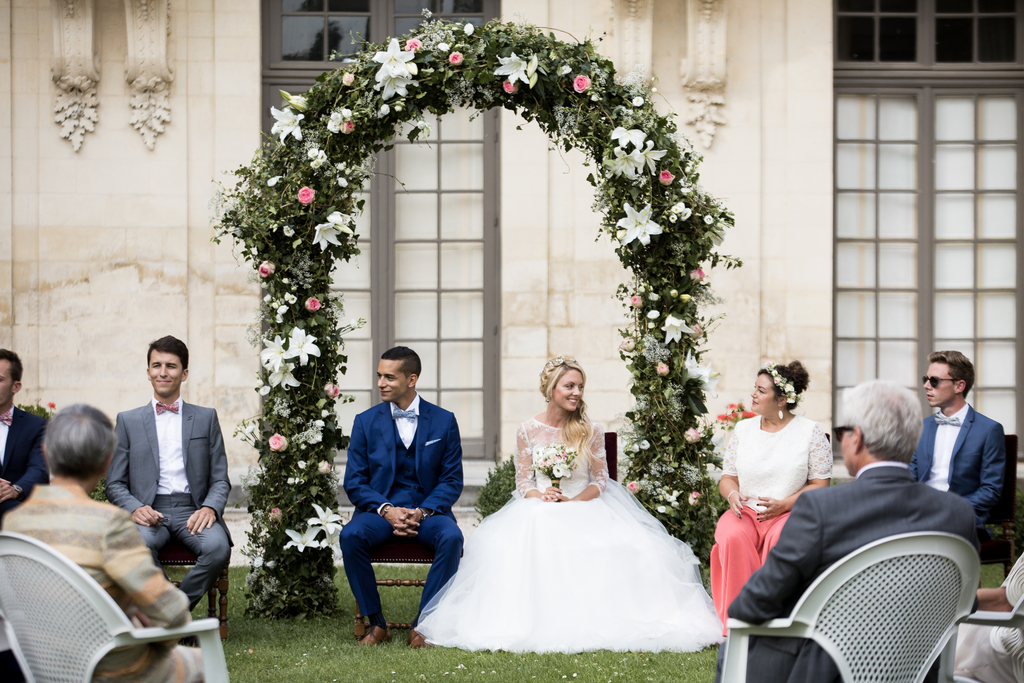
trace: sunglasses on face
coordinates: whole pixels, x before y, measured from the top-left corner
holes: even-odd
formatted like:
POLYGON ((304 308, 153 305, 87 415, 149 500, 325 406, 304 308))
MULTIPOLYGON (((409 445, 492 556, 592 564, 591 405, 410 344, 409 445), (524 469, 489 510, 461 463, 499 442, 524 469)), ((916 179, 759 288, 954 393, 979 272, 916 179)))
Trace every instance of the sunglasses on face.
POLYGON ((933 388, 937 388, 941 382, 946 381, 950 381, 952 382, 957 381, 951 378, 942 378, 931 376, 922 376, 922 384, 929 384, 933 388))
POLYGON ((837 443, 841 443, 845 433, 850 432, 855 428, 852 426, 837 426, 833 428, 835 435, 837 443))

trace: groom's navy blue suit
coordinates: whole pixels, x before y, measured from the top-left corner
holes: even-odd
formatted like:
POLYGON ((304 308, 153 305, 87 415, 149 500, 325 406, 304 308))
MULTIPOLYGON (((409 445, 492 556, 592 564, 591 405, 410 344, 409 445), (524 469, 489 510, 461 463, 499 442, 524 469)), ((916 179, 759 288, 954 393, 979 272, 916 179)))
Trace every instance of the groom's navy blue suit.
POLYGON ((394 538, 391 525, 377 512, 385 502, 397 507, 428 509, 437 513, 423 519, 413 540, 434 549, 435 559, 429 572, 421 601, 421 609, 456 572, 461 557, 463 538, 451 510, 463 489, 462 452, 458 425, 452 413, 425 401, 421 396, 415 435, 412 443, 407 449, 398 434, 392 415, 392 403, 382 403, 356 416, 352 430, 343 487, 355 510, 352 519, 342 530, 341 543, 345 569, 351 588, 363 615, 371 615, 382 611, 369 554, 372 548, 394 538))

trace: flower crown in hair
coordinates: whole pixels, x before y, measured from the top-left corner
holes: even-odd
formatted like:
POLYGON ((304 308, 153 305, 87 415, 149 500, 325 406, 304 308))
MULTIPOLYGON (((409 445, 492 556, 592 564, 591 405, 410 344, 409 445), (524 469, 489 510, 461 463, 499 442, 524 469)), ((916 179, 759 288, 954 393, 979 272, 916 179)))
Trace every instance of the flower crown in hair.
POLYGON ((571 358, 567 359, 563 355, 559 355, 554 358, 550 359, 545 365, 543 370, 539 373, 542 378, 549 369, 557 368, 567 362, 576 363, 576 359, 571 358))
POLYGON ((799 400, 793 384, 781 376, 778 371, 776 362, 768 362, 764 367, 772 377, 775 384, 781 392, 785 394, 788 403, 796 404, 799 400))

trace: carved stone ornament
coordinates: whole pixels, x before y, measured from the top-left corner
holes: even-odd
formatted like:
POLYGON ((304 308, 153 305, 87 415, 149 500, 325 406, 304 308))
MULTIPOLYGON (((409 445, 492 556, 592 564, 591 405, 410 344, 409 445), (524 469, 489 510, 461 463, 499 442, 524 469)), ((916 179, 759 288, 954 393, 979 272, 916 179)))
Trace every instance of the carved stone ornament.
POLYGON ((130 123, 142 135, 144 142, 149 149, 154 149, 157 136, 166 130, 164 124, 170 122, 169 87, 174 77, 168 63, 167 49, 170 26, 170 0, 125 0, 128 35, 128 51, 125 77, 131 91, 130 105, 132 109, 130 123))
POLYGON ((95 51, 95 17, 93 0, 51 0, 53 30, 54 34, 51 73, 58 90, 55 106, 55 122, 61 125, 61 137, 70 141, 75 152, 79 151, 86 133, 94 131, 98 118, 96 107, 100 104, 95 94, 99 78, 99 58, 95 51))
POLYGON ((653 22, 654 4, 653 0, 611 0, 610 9, 610 22, 613 28, 611 32, 618 46, 618 59, 615 59, 617 71, 623 74, 628 73, 638 65, 648 74, 651 73, 653 49, 653 22))
POLYGON ((704 148, 710 148, 718 126, 724 125, 726 120, 719 110, 725 105, 724 92, 726 81, 726 13, 725 0, 687 0, 687 56, 681 60, 682 83, 692 105, 688 124, 693 125, 704 148))

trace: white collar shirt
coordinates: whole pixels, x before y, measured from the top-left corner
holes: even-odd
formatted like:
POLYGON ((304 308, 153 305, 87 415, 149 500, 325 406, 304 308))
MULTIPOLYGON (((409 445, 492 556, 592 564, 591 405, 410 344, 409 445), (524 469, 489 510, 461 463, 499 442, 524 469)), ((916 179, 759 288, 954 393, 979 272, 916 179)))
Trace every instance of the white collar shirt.
POLYGON ((869 470, 884 467, 894 467, 908 470, 909 466, 908 464, 896 461, 875 461, 863 466, 858 470, 855 478, 859 479, 862 474, 869 470))
POLYGON ((182 444, 182 414, 184 406, 184 401, 178 398, 179 412, 165 411, 161 414, 156 414, 156 398, 151 400, 151 408, 154 412, 158 445, 159 476, 156 495, 168 495, 174 493, 191 493, 186 476, 182 444))
POLYGON ((936 430, 931 469, 926 484, 940 491, 949 491, 950 470, 954 447, 960 431, 967 417, 970 406, 965 404, 957 413, 950 417, 959 418, 960 422, 959 426, 947 425, 938 425, 936 430))
MULTIPOLYGON (((407 449, 411 446, 417 429, 420 401, 420 397, 417 393, 407 410, 413 411, 416 415, 415 419, 405 418, 393 418, 397 430, 400 438, 407 449)), ((395 403, 391 403, 391 407, 392 417, 396 411, 401 409, 395 403)))
MULTIPOLYGON (((0 422, 0 469, 4 464, 6 445, 10 429, 4 422, 0 422)), ((13 405, 12 407, 12 419, 13 417, 13 405)))

